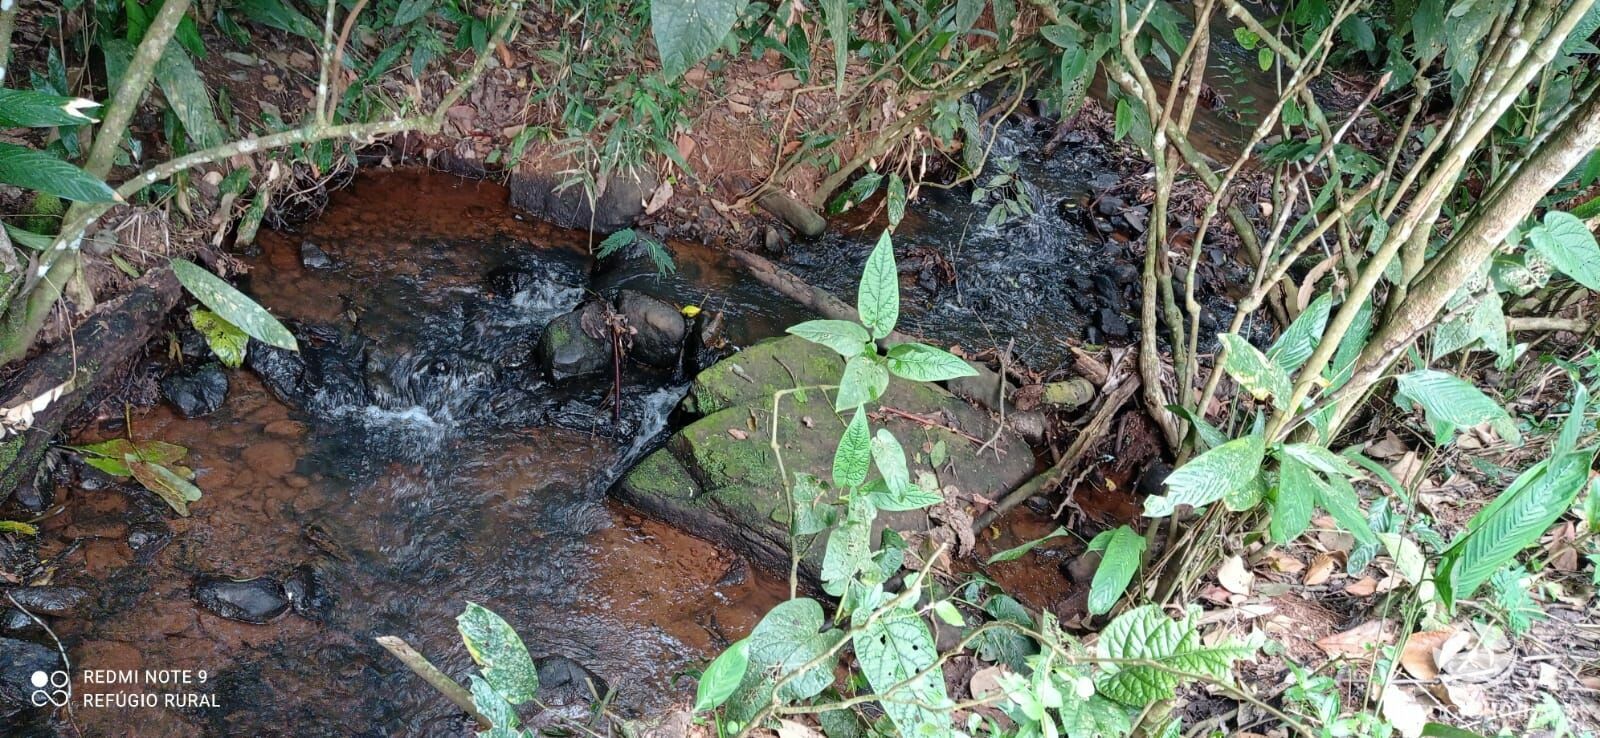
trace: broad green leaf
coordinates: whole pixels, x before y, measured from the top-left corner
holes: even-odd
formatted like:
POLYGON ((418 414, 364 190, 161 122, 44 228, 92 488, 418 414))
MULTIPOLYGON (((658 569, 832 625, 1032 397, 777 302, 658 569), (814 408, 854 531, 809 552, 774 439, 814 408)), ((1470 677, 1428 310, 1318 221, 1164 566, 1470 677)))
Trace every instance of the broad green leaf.
POLYGON ((858 291, 858 311, 863 325, 868 328, 874 339, 881 339, 889 335, 898 321, 900 301, 898 275, 890 233, 885 230, 865 263, 858 291))
POLYGON ((246 353, 249 337, 240 329, 209 310, 193 307, 190 312, 191 323, 204 338, 213 352, 224 365, 234 369, 242 365, 246 353))
POLYGON ((408 25, 421 18, 431 10, 435 0, 402 0, 395 13, 393 21, 395 25, 400 26, 408 25))
POLYGON ((318 41, 321 33, 320 27, 284 0, 244 0, 238 4, 250 20, 266 26, 291 33, 312 41, 318 41))
MULTIPOLYGON (((816 601, 808 598, 797 598, 782 603, 769 610, 747 639, 749 663, 759 669, 771 669, 780 678, 795 672, 808 663, 832 649, 846 635, 837 628, 820 632, 824 622, 823 610, 816 601)), ((830 658, 790 680, 779 692, 779 697, 787 702, 811 698, 833 683, 833 659, 830 658)))
POLYGON ((877 400, 887 388, 889 383, 889 374, 884 362, 879 357, 861 355, 848 358, 835 399, 835 408, 842 412, 877 400))
POLYGON ((186 447, 158 440, 149 440, 134 442, 124 438, 115 438, 104 441, 72 447, 72 449, 91 456, 120 460, 129 455, 134 455, 138 460, 156 464, 173 464, 185 458, 189 452, 186 447))
POLYGON ((41 251, 51 248, 54 244, 54 237, 25 230, 10 224, 4 224, 5 234, 16 244, 34 250, 41 251))
POLYGON ((906 484, 899 487, 891 487, 882 480, 874 480, 862 488, 876 509, 888 511, 905 511, 922 509, 938 504, 945 499, 937 489, 929 489, 913 484, 906 484))
POLYGON ((70 200, 95 203, 121 202, 120 198, 108 185, 79 168, 50 154, 10 143, 0 142, 0 183, 13 185, 70 200))
POLYGON ((907 195, 904 181, 896 174, 890 174, 887 195, 887 215, 891 229, 897 226, 903 218, 905 212, 907 195))
POLYGON ((1281 407, 1289 398, 1291 387, 1288 376, 1280 366, 1272 362, 1249 342, 1234 334, 1219 334, 1219 338, 1228 349, 1224 362, 1224 370, 1259 401, 1271 397, 1274 407, 1281 407))
POLYGON ((879 428, 873 438, 871 444, 871 452, 874 463, 888 488, 894 491, 911 485, 904 449, 891 432, 885 428, 879 428))
MULTIPOLYGON (((984 632, 973 643, 981 660, 1005 664, 1019 671, 1025 668, 1028 658, 1039 651, 1037 644, 1030 638, 1017 630, 1009 628, 995 628, 984 632)), ((984 610, 997 622, 1009 622, 1025 628, 1033 626, 1032 620, 1026 608, 1013 598, 1004 594, 996 594, 984 602, 984 610)))
POLYGON ((1529 244, 1536 250, 1548 258, 1559 271, 1591 290, 1600 291, 1600 248, 1594 235, 1580 219, 1569 213, 1552 210, 1546 213, 1543 222, 1528 231, 1529 244))
POLYGON ((903 343, 891 346, 887 353, 889 369, 897 376, 916 381, 932 382, 977 375, 977 371, 965 361, 941 349, 918 343, 903 343))
POLYGON ((827 501, 822 499, 823 491, 821 481, 809 473, 797 472, 792 492, 795 506, 795 518, 790 527, 793 535, 815 535, 832 527, 836 521, 835 508, 827 501))
POLYGON ((945 708, 951 703, 946 693, 942 668, 932 668, 938 653, 931 631, 913 609, 901 607, 869 623, 866 612, 859 609, 854 614, 853 625, 860 630, 853 638, 853 647, 862 672, 900 735, 932 738, 952 735, 952 720, 948 712, 936 708, 945 708), (927 673, 917 677, 926 668, 927 673))
POLYGON ((1180 504, 1199 508, 1253 484, 1260 473, 1264 452, 1262 437, 1252 434, 1223 444, 1194 458, 1170 474, 1165 482, 1168 494, 1164 496, 1152 496, 1146 499, 1144 514, 1148 517, 1164 517, 1172 514, 1180 504))
POLYGON ((1416 541, 1408 537, 1395 533, 1380 533, 1376 534, 1395 563, 1395 569, 1411 586, 1417 586, 1422 582, 1425 572, 1426 558, 1416 541))
POLYGON ((964 627, 966 624, 965 618, 957 608, 952 604, 950 600, 939 600, 933 604, 932 610, 941 620, 950 625, 957 627, 964 627))
POLYGON ((867 419, 863 408, 857 407, 855 413, 841 437, 835 452, 832 471, 834 485, 842 490, 849 490, 860 486, 865 481, 870 469, 872 451, 867 419))
POLYGON ((1309 527, 1321 482, 1307 465, 1292 455, 1282 455, 1280 459, 1278 483, 1274 496, 1269 523, 1269 532, 1274 542, 1282 544, 1295 539, 1309 527))
POLYGON ((1176 404, 1167 405, 1168 410, 1180 416, 1190 424, 1199 441, 1196 450, 1203 451, 1215 448, 1228 441, 1227 436, 1203 418, 1187 408, 1176 404))
POLYGON ((75 125, 98 122, 90 113, 99 107, 98 103, 88 99, 67 97, 37 91, 0 88, 0 128, 37 128, 75 125))
POLYGON ((861 355, 872 339, 865 329, 853 322, 838 320, 812 320, 795 325, 787 329, 788 333, 827 347, 847 358, 861 355))
POLYGON ((694 712, 702 712, 716 708, 725 702, 737 688, 743 679, 748 665, 749 639, 743 639, 730 646, 711 663, 702 674, 698 682, 694 712))
POLYGON ((475 603, 469 602, 457 619, 458 629, 473 660, 490 686, 510 704, 519 705, 534 699, 537 695, 539 684, 537 670, 522 640, 505 620, 493 612, 475 603))
POLYGON ((661 61, 663 73, 668 80, 675 80, 714 51, 729 33, 737 20, 740 3, 736 0, 655 0, 650 4, 652 31, 661 61))
POLYGON ((1325 474, 1342 476, 1352 478, 1359 476, 1360 472, 1348 458, 1317 444, 1303 443, 1287 443, 1278 448, 1279 458, 1290 458, 1325 474))
POLYGON ((236 326, 251 337, 270 345, 298 352, 297 342, 288 330, 260 305, 215 275, 186 260, 173 259, 171 265, 178 280, 194 297, 224 320, 236 326))
POLYGON ((990 564, 1015 560, 1020 558, 1037 546, 1051 539, 1073 534, 1064 527, 1057 527, 1054 531, 1042 537, 1024 543, 991 556, 985 563, 990 564))
POLYGON ((476 733, 479 738, 525 738, 519 730, 520 722, 512 704, 507 701, 489 682, 477 675, 473 674, 468 676, 470 691, 474 706, 493 725, 489 730, 476 733))
POLYGON ((1491 504, 1469 522, 1468 533, 1454 543, 1444 556, 1439 568, 1440 592, 1447 603, 1468 597, 1499 568, 1509 562, 1522 550, 1534 544, 1570 507, 1587 482, 1595 451, 1591 449, 1561 455, 1539 462, 1524 472, 1491 504))
POLYGON ((828 214, 838 214, 846 211, 870 197, 876 192, 884 178, 883 174, 878 172, 868 172, 857 179, 844 191, 836 196, 828 203, 827 210, 828 214))
POLYGON ((1440 723, 1429 722, 1424 725, 1420 735, 1424 738, 1486 738, 1480 734, 1440 723))
MULTIPOLYGON (((1255 649, 1249 645, 1229 641, 1212 647, 1203 645, 1197 629, 1197 609, 1191 609, 1184 619, 1175 621, 1168 617, 1158 605, 1145 605, 1129 611, 1111 621, 1101 633, 1095 645, 1096 651, 1102 658, 1125 660, 1145 660, 1161 664, 1168 669, 1223 681, 1229 680, 1233 662, 1250 657, 1255 649)), ((1106 663, 1096 675, 1097 692, 1128 707, 1141 708, 1153 702, 1173 697, 1180 678, 1169 671, 1149 666, 1106 663)))
POLYGON ((1488 422, 1502 438, 1515 445, 1520 445, 1521 438, 1515 423, 1502 407, 1471 384, 1445 372, 1428 369, 1421 369, 1399 376, 1398 384, 1399 391, 1422 406, 1431 425, 1447 424, 1453 428, 1469 427, 1488 422))
POLYGON ((1315 299, 1290 325, 1270 348, 1266 354, 1267 358, 1286 373, 1292 373, 1307 361, 1321 340, 1332 307, 1332 295, 1325 293, 1315 299))
POLYGON ((207 85, 194 66, 187 53, 181 45, 169 44, 163 51, 155 70, 155 77, 171 110, 197 148, 208 148, 222 144, 225 137, 212 106, 207 85))
POLYGON ((829 534, 824 552, 821 574, 824 592, 837 597, 843 595, 850 580, 865 568, 871 562, 871 526, 877 512, 864 494, 850 496, 848 508, 844 521, 829 534))
POLYGON ((1570 453, 1576 450, 1578 442, 1588 426, 1586 415, 1590 399, 1589 391, 1581 381, 1574 381, 1574 396, 1569 408, 1566 420, 1564 420, 1552 450, 1552 456, 1570 453))
POLYGON ((1110 611, 1126 590, 1138 569, 1146 543, 1145 539, 1129 526, 1123 525, 1111 532, 1102 560, 1092 579, 1088 601, 1089 612, 1094 615, 1104 614, 1110 611))
POLYGON ((158 496, 182 516, 188 516, 187 504, 201 499, 201 492, 194 484, 163 464, 144 461, 134 454, 127 454, 123 460, 133 478, 144 487, 158 496))
POLYGON ((1322 484, 1321 480, 1315 485, 1318 506, 1327 511, 1344 531, 1353 535, 1360 544, 1376 546, 1378 541, 1360 505, 1360 500, 1350 480, 1335 475, 1322 484))
POLYGON ((124 478, 131 476, 132 472, 127 463, 120 459, 100 457, 83 458, 84 463, 114 477, 124 478))

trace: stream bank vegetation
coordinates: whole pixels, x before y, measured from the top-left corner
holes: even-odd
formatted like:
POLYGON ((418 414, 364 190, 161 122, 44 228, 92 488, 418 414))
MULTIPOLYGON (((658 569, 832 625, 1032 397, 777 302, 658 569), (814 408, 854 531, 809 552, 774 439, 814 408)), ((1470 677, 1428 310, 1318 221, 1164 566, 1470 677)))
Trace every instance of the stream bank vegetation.
MULTIPOLYGON (((846 357, 838 383, 778 392, 830 394, 843 426, 830 480, 787 472, 774 426, 769 431, 790 508, 790 597, 699 673, 693 726, 679 720, 675 734, 814 736, 1580 735, 1595 730, 1596 673, 1537 670, 1517 649, 1556 610, 1589 614, 1600 569, 1595 294, 1599 287, 1600 75, 1593 70, 1600 13, 1593 0, 1298 0, 1265 8, 1232 0, 912 3, 657 0, 649 4, 557 2, 550 9, 446 2, 210 3, 69 3, 55 16, 15 1, 0 10, 0 64, 21 12, 54 28, 73 59, 101 58, 104 67, 69 78, 53 44, 26 89, 7 74, 0 123, 49 133, 0 142, 0 180, 30 193, 27 213, 0 232, 0 358, 17 366, 55 313, 97 304, 86 270, 93 256, 140 280, 165 314, 182 286, 206 307, 194 319, 225 360, 254 340, 291 349, 295 340, 263 310, 201 266, 98 243, 105 214, 140 197, 242 244, 293 184, 331 175, 376 137, 417 131, 445 142, 489 106, 471 92, 515 64, 507 48, 524 26, 580 30, 541 40, 510 126, 467 148, 483 164, 516 169, 531 152, 564 165, 557 189, 581 191, 591 210, 618 181, 654 181, 643 209, 670 214, 676 186, 694 215, 744 211, 774 195, 829 213, 880 206, 889 226, 865 265, 854 320, 812 320, 790 330, 846 357), (997 123, 1027 100, 1069 125, 1105 111, 1111 137, 1140 152, 1145 173, 1137 346, 1098 364, 1099 400, 1075 447, 1035 480, 976 517, 980 536, 1033 495, 1071 496, 1112 415, 1142 413, 1174 468, 1143 501, 1142 515, 1089 537, 1095 565, 1081 619, 1027 607, 982 574, 955 575, 948 546, 914 547, 901 532, 873 527, 879 511, 915 510, 947 500, 937 480, 909 478, 904 444, 865 415, 891 377, 945 382, 974 372, 963 358, 926 344, 882 345, 901 313, 892 232, 921 188, 970 186, 995 225, 1038 208, 1004 166, 986 166, 997 123), (264 109, 261 129, 241 129, 195 67, 208 42, 249 34, 252 27, 311 43, 313 91, 298 123, 264 109), (708 89, 749 110, 749 91, 717 88, 707 69, 735 69, 749 56, 777 60, 777 151, 731 146, 703 163, 753 175, 727 192, 692 176, 696 131, 725 131, 735 124, 703 113, 708 89), (1216 335, 1202 331, 1201 265, 1223 246, 1254 274, 1216 335), (285 153, 210 181, 222 213, 215 223, 196 215, 190 171, 273 149, 285 153), (1272 77, 1275 100, 1231 99, 1224 46, 1272 77), (163 156, 151 156, 129 128, 150 88, 160 88, 163 156), (1235 151, 1205 139, 1196 122, 1223 108, 1247 133, 1235 151), (1529 681, 1522 711, 1494 715, 1484 683, 1529 681), (1305 644, 1295 616, 1336 610, 1343 628, 1305 644), (825 546, 817 592, 799 580, 800 558, 815 538, 825 546), (646 34, 657 52, 649 66, 635 58, 646 34), (1001 101, 980 110, 974 91, 1001 101)), ((537 701, 537 673, 510 625, 474 604, 458 624, 479 671, 463 689, 401 643, 384 644, 495 736, 519 736, 518 706, 537 701)), ((82 390, 70 375, 37 382, 3 410, 11 468, 31 472, 82 390)), ((132 438, 78 451, 151 487, 178 510, 198 498, 175 449, 132 438)), ((1580 639, 1595 623, 1556 620, 1555 638, 1580 639)), ((629 231, 599 248, 657 244, 657 236, 629 231)), ((1027 556, 1037 541, 991 556, 990 565, 1027 556)))

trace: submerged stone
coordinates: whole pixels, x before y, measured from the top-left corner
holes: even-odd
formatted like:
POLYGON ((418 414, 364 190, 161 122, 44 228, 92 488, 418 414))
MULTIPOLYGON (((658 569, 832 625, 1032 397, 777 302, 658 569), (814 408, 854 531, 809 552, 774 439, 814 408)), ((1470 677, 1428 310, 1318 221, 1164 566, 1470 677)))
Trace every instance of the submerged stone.
POLYGON ((88 598, 88 592, 82 588, 62 586, 34 586, 14 589, 8 592, 12 601, 34 614, 39 615, 61 616, 70 614, 82 605, 88 598))
POLYGON ((539 683, 538 697, 541 702, 552 707, 586 704, 596 702, 608 693, 609 687, 605 681, 583 665, 565 656, 554 655, 535 660, 539 683))
POLYGON ((300 258, 303 266, 310 269, 326 270, 333 267, 333 261, 327 253, 314 243, 308 240, 301 243, 300 248, 300 258))
POLYGON ((221 617, 248 623, 263 624, 281 615, 290 608, 290 602, 283 587, 276 581, 266 577, 243 580, 204 576, 197 581, 194 588, 194 596, 201 606, 221 617))
POLYGON ((227 376, 220 365, 212 363, 190 371, 171 374, 161 380, 160 384, 163 396, 175 406, 182 415, 191 418, 207 415, 218 409, 226 399, 229 386, 227 376))
POLYGON ((541 367, 547 376, 557 381, 604 371, 611 367, 612 351, 608 343, 592 337, 584 330, 584 324, 604 326, 603 307, 598 303, 592 302, 555 318, 545 328, 537 349, 541 367))
POLYGON ((295 568, 282 584, 292 610, 297 614, 308 619, 320 622, 325 621, 332 612, 336 600, 325 584, 323 575, 312 565, 306 564, 295 568))
MULTIPOLYGON (((0 716, 36 707, 32 699, 34 692, 44 689, 46 698, 57 696, 58 688, 53 686, 50 680, 52 674, 66 669, 60 653, 55 649, 35 642, 0 636, 0 716), (36 683, 36 675, 45 674, 43 685, 36 683)), ((65 699, 65 692, 60 692, 59 699, 65 699)))

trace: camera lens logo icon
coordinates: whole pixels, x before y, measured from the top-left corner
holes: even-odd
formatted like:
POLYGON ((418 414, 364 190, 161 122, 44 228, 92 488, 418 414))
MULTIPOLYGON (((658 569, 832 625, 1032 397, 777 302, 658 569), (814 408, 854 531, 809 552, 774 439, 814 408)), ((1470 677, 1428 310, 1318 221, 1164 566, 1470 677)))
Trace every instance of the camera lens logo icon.
POLYGON ((39 670, 32 673, 30 681, 34 689, 31 696, 31 703, 36 707, 42 707, 48 704, 57 707, 65 706, 70 699, 70 677, 66 671, 59 671, 47 672, 39 670))

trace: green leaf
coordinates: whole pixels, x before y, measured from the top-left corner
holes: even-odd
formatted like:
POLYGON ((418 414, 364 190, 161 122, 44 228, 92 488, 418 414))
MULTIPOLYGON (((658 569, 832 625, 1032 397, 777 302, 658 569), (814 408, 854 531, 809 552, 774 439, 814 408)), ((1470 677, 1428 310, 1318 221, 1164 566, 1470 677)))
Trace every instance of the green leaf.
POLYGON ((194 66, 187 53, 180 45, 169 44, 163 51, 155 70, 155 77, 173 113, 182 124, 185 131, 198 148, 208 148, 222 144, 225 137, 212 106, 207 85, 194 66))
POLYGON ((890 334, 898 320, 900 302, 898 276, 890 233, 884 231, 864 265, 858 292, 858 311, 863 325, 869 329, 874 339, 881 339, 890 334))
POLYGON ((737 20, 740 3, 736 0, 655 0, 650 4, 652 32, 656 43, 665 77, 670 81, 679 77, 714 51, 729 33, 737 20))
MULTIPOLYGON (((1013 628, 996 628, 983 632, 973 643, 981 660, 1005 664, 1019 671, 1025 668, 1028 658, 1038 652, 1038 648, 1032 639, 1013 628)), ((996 594, 984 602, 984 610, 997 622, 1009 622, 1025 628, 1033 626, 1030 615, 1024 606, 1014 598, 1004 594, 996 594)))
POLYGON ((860 630, 853 638, 853 647, 862 672, 900 735, 925 737, 950 736, 952 720, 947 711, 938 710, 949 705, 941 668, 928 668, 935 663, 938 653, 932 634, 926 623, 911 608, 901 607, 869 623, 865 621, 869 613, 858 608, 851 623, 860 630), (927 674, 915 676, 926 668, 927 674))
POLYGON ((908 484, 898 487, 891 487, 882 480, 874 480, 863 488, 874 507, 880 510, 891 511, 906 511, 922 509, 939 503, 944 500, 942 493, 935 489, 931 490, 914 484, 908 484))
MULTIPOLYGON (((1194 609, 1182 620, 1175 621, 1165 615, 1159 605, 1145 605, 1129 611, 1111 621, 1101 633, 1095 647, 1101 658, 1123 660, 1146 660, 1158 663, 1169 669, 1223 681, 1227 681, 1234 661, 1250 657, 1253 651, 1251 647, 1231 642, 1209 647, 1202 645, 1196 625, 1197 613, 1194 609)), ((1107 662, 1096 676, 1096 686, 1099 693, 1126 706, 1141 708, 1151 703, 1173 697, 1180 678, 1169 671, 1150 666, 1130 666, 1107 662)))
POLYGON ((595 253, 595 259, 604 259, 633 244, 638 240, 638 234, 631 228, 624 228, 611 234, 601 241, 595 253))
POLYGON ((0 128, 38 128, 75 125, 99 122, 88 113, 100 107, 98 103, 87 99, 61 96, 44 92, 0 88, 0 128))
POLYGON ((519 705, 534 699, 537 695, 539 684, 537 670, 523 642, 510 625, 498 615, 476 603, 468 602, 465 609, 457 618, 458 629, 473 660, 479 667, 484 678, 510 705, 519 705))
POLYGON ((116 438, 94 443, 69 448, 90 456, 121 460, 129 455, 135 456, 138 460, 156 464, 173 464, 185 458, 189 452, 186 447, 158 440, 150 440, 134 442, 124 438, 116 438))
POLYGON ((837 597, 843 595, 851 579, 871 562, 871 528, 876 512, 867 496, 858 494, 850 497, 845 519, 829 534, 824 552, 821 574, 824 592, 837 597))
POLYGON ((398 26, 408 25, 421 18, 431 10, 434 4, 434 0, 402 0, 395 13, 393 23, 398 26))
POLYGON ((1290 458, 1325 474, 1354 478, 1360 475, 1360 471, 1351 463, 1350 459, 1319 445, 1307 443, 1288 443, 1278 448, 1279 458, 1290 458))
POLYGON ((1422 738, 1486 738, 1480 734, 1440 723, 1429 722, 1425 724, 1421 733, 1422 738))
POLYGON ((1138 569, 1146 543, 1145 539, 1129 526, 1123 525, 1111 532, 1102 560, 1092 579, 1088 601, 1089 612, 1094 615, 1101 615, 1110 611, 1126 590, 1138 569))
POLYGON ((693 712, 702 712, 716 708, 725 702, 738 687, 744 677, 749 661, 749 639, 743 639, 730 646, 711 663, 701 675, 697 688, 693 712))
POLYGON ((1321 483, 1308 466, 1294 456, 1284 455, 1280 457, 1279 481, 1274 495, 1269 526, 1269 532, 1274 542, 1282 544, 1295 539, 1309 527, 1321 483))
POLYGON ((1591 290, 1600 291, 1600 248, 1594 236, 1580 219, 1569 213, 1552 210, 1545 214, 1543 223, 1529 230, 1527 237, 1532 248, 1547 257, 1559 271, 1591 290))
POLYGON ((824 20, 832 46, 835 71, 835 90, 837 94, 842 94, 847 76, 846 72, 851 35, 850 30, 851 23, 850 4, 849 0, 821 0, 821 6, 824 16, 824 20))
POLYGON ((895 490, 910 486, 910 479, 903 447, 887 428, 879 428, 870 443, 872 458, 888 489, 895 490))
POLYGON ((1335 476, 1323 483, 1320 479, 1315 485, 1318 506, 1327 511, 1344 531, 1353 535, 1359 543, 1376 547, 1378 540, 1360 505, 1360 500, 1353 486, 1347 478, 1335 476))
POLYGON ((520 722, 512 705, 487 681, 476 675, 468 675, 468 681, 474 706, 492 725, 491 729, 477 733, 478 738, 524 738, 518 729, 520 722))
POLYGON ((144 487, 158 496, 182 516, 188 516, 187 504, 199 500, 203 494, 193 483, 179 475, 166 465, 141 460, 136 454, 127 454, 123 460, 132 477, 144 487))
POLYGON ((43 152, 0 141, 0 182, 74 201, 97 203, 121 202, 120 197, 107 185, 76 166, 43 152))
POLYGON ((194 297, 224 320, 236 326, 251 337, 270 345, 298 352, 297 342, 285 327, 261 306, 215 275, 186 260, 173 259, 171 265, 178 280, 194 297))
POLYGON ((1546 530, 1567 511, 1588 480, 1589 470, 1596 453, 1591 449, 1559 455, 1539 462, 1521 474, 1492 503, 1469 522, 1467 534, 1453 544, 1443 557, 1439 568, 1440 592, 1447 603, 1471 596, 1486 579, 1524 549, 1536 543, 1546 530))
POLYGON ((1308 360, 1321 340, 1331 311, 1332 295, 1327 293, 1317 297, 1290 325, 1268 350, 1266 357, 1287 374, 1295 371, 1308 360))
POLYGON ((795 472, 795 481, 792 492, 794 497, 795 518, 790 527, 793 535, 813 535, 829 529, 836 522, 833 505, 822 499, 823 493, 822 483, 813 475, 802 472, 795 472))
POLYGON ((1223 369, 1259 401, 1271 397, 1274 407, 1281 407, 1289 398, 1291 387, 1288 376, 1282 367, 1271 361, 1247 341, 1235 334, 1219 334, 1219 338, 1228 350, 1223 369))
POLYGON ((832 474, 834 485, 843 490, 853 489, 864 483, 869 472, 872 452, 870 435, 865 413, 862 408, 857 407, 855 413, 841 437, 834 456, 832 474))
POLYGON ((881 172, 868 172, 853 182, 850 187, 833 198, 827 205, 827 213, 832 214, 837 214, 845 212, 873 195, 877 190, 884 178, 881 172))
POLYGON ((51 248, 54 244, 54 237, 31 232, 9 224, 3 224, 5 232, 15 244, 31 249, 41 251, 51 248))
POLYGON ((1470 383, 1438 370, 1422 369, 1400 376, 1397 383, 1399 391, 1422 406, 1429 422, 1437 427, 1447 423, 1450 429, 1469 427, 1488 422, 1502 438, 1516 446, 1522 442, 1515 423, 1502 407, 1470 383))
MULTIPOLYGON (((781 678, 797 671, 806 664, 832 649, 845 636, 844 632, 836 629, 819 632, 825 620, 820 603, 808 598, 798 598, 781 603, 769 610, 747 639, 749 662, 761 669, 771 669, 781 678)), ((827 659, 815 667, 791 679, 779 692, 779 697, 787 702, 811 698, 833 683, 833 659, 827 659)))
POLYGON ((1057 527, 1054 531, 1042 537, 1024 543, 993 555, 985 561, 989 564, 1017 560, 1039 545, 1051 539, 1073 534, 1064 527, 1057 527))
POLYGON ((38 529, 34 526, 28 523, 20 521, 4 520, 0 520, 0 533, 11 533, 32 536, 38 535, 38 529))
POLYGON ((966 624, 965 618, 957 608, 952 604, 950 600, 939 600, 933 604, 932 608, 934 613, 944 622, 955 627, 964 627, 966 624))
POLYGON ((905 183, 897 174, 890 174, 887 195, 887 214, 890 227, 895 227, 902 221, 905 212, 907 199, 905 183))
POLYGON ((198 332, 202 335, 213 352, 224 365, 233 368, 240 367, 245 357, 249 337, 240 329, 209 310, 193 307, 190 311, 190 320, 198 332))
POLYGON ((1222 432, 1203 418, 1189 409, 1177 404, 1167 405, 1168 410, 1180 416, 1190 424, 1198 439, 1197 450, 1202 451, 1217 447, 1230 440, 1222 432))
POLYGON ((977 375, 977 371, 965 361, 944 350, 915 342, 894 345, 887 351, 888 367, 895 375, 915 381, 932 382, 977 375))
POLYGON ((1227 442, 1194 458, 1170 474, 1164 483, 1169 493, 1165 496, 1152 496, 1146 499, 1144 514, 1149 517, 1161 517, 1171 515, 1180 504, 1199 508, 1255 484, 1264 454, 1264 446, 1261 436, 1251 435, 1227 442))
POLYGON ((840 412, 877 400, 887 388, 889 383, 889 374, 882 359, 876 356, 861 356, 853 356, 847 360, 835 401, 835 408, 840 412))
POLYGON ((795 325, 787 329, 788 333, 827 347, 847 358, 861 355, 872 338, 862 326, 853 322, 840 320, 812 320, 795 325))

